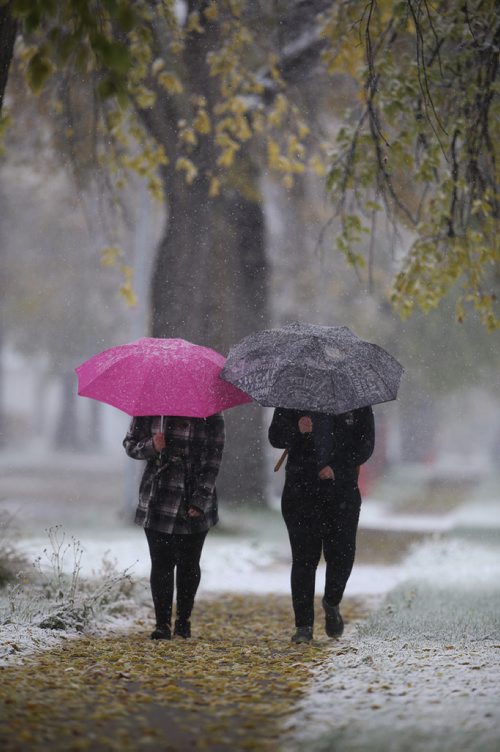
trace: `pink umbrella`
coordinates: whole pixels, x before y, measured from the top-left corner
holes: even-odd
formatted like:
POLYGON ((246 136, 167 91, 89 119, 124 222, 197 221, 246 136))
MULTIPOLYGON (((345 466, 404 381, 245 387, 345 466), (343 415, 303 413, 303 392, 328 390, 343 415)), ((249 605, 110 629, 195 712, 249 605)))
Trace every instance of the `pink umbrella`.
POLYGON ((250 397, 235 387, 219 378, 220 371, 224 365, 226 358, 212 349, 194 344, 182 339, 152 338, 144 337, 130 343, 113 347, 93 356, 75 369, 78 377, 78 394, 112 405, 132 416, 147 415, 161 415, 197 417, 207 417, 221 410, 252 401, 250 397))

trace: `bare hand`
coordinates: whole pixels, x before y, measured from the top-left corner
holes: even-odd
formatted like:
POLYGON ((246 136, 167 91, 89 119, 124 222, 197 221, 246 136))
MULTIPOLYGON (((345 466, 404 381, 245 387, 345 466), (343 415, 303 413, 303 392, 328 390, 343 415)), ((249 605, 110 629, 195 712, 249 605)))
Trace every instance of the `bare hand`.
POLYGON ((325 480, 329 479, 334 480, 334 477, 335 478, 333 469, 329 466, 324 466, 319 473, 319 477, 321 480, 325 480))
POLYGON ((158 452, 160 452, 166 448, 166 442, 164 433, 157 433, 153 435, 153 443, 154 449, 158 452))
POLYGON ((312 419, 308 416, 302 416, 298 422, 298 428, 301 433, 311 433, 313 429, 312 419))
POLYGON ((196 507, 190 506, 187 511, 187 515, 192 518, 197 518, 201 516, 203 512, 196 507))

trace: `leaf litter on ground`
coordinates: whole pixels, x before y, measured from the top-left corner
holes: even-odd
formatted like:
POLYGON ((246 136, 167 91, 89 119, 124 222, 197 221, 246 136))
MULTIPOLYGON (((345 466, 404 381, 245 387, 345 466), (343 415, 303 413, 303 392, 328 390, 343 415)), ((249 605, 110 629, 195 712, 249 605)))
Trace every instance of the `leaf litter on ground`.
MULTIPOLYGON (((332 642, 324 636, 321 623, 317 625, 318 638, 309 645, 295 645, 290 642, 293 620, 289 596, 230 595, 198 600, 193 617, 193 636, 192 640, 151 641, 143 623, 127 633, 103 637, 85 635, 78 639, 69 640, 55 649, 25 659, 23 664, 0 667, 0 697, 1 707, 0 746, 6 752, 21 750, 137 750, 141 749, 171 751, 191 749, 210 750, 277 750, 283 722, 306 691, 314 669, 324 661, 332 642)), ((344 614, 348 622, 364 616, 361 603, 347 599, 344 614)))

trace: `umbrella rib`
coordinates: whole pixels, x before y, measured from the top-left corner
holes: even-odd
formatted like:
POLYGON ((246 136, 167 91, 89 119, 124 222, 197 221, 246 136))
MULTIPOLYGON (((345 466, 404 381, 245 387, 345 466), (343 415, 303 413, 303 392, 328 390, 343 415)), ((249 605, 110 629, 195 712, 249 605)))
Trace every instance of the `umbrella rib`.
MULTIPOLYGON (((104 370, 94 374, 91 380, 87 383, 86 387, 94 383, 97 379, 102 377, 104 372, 111 368, 112 368, 116 365, 118 365, 125 360, 133 356, 135 354, 132 352, 130 352, 120 358, 115 360, 115 361, 112 365, 108 365, 103 369, 104 370)), ((83 362, 82 366, 86 364, 83 362)))
POLYGON ((375 372, 377 376, 383 383, 388 392, 392 394, 393 390, 389 384, 387 382, 383 374, 372 364, 371 363, 371 367, 375 372))

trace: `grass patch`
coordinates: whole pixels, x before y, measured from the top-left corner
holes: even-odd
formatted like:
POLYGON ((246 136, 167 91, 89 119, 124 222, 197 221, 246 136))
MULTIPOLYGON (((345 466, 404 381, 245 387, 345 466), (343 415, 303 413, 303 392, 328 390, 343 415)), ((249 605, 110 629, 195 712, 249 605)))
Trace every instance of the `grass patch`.
POLYGON ((395 513, 422 515, 444 515, 457 508, 470 497, 471 489, 471 484, 464 481, 440 480, 435 479, 428 481, 411 495, 403 496, 392 504, 391 509, 395 513))
POLYGON ((25 565, 24 569, 16 572, 16 582, 7 584, 0 600, 0 624, 36 625, 42 628, 66 631, 83 631, 99 619, 119 613, 127 606, 134 587, 133 581, 128 571, 118 571, 112 560, 104 559, 100 570, 93 579, 84 580, 81 576, 81 561, 84 549, 75 537, 68 537, 60 525, 47 529, 48 545, 29 567, 25 565))

